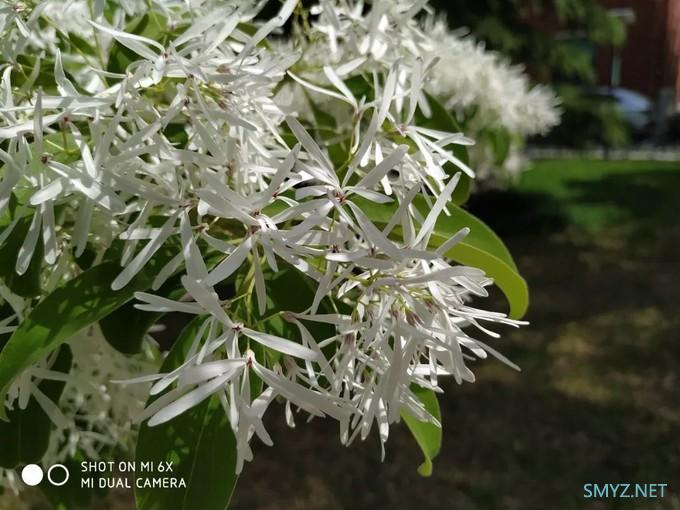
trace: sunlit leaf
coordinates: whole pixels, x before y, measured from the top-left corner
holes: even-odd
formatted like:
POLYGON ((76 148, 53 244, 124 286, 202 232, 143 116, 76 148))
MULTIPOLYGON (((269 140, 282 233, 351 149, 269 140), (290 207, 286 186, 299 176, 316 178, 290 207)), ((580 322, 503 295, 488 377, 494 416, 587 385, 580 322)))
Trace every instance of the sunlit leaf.
MULTIPOLYGON (((440 450, 442 439, 442 429, 434 424, 427 422, 420 421, 415 417, 406 411, 401 411, 402 418, 411 432, 422 451, 424 457, 424 461, 418 469, 419 474, 426 477, 431 475, 433 470, 433 460, 440 450)), ((428 412, 441 423, 441 414, 436 395, 432 391, 413 385, 411 389, 425 407, 428 412)))

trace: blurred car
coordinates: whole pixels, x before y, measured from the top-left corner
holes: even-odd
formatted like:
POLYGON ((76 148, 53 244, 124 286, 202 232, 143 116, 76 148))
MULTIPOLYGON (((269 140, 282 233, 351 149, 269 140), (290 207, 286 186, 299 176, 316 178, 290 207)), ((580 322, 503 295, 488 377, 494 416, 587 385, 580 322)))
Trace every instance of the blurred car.
POLYGON ((654 106, 651 100, 645 96, 635 91, 619 87, 609 87, 603 86, 596 89, 596 95, 614 102, 622 114, 631 131, 634 136, 644 136, 650 134, 653 123, 654 115, 654 106))

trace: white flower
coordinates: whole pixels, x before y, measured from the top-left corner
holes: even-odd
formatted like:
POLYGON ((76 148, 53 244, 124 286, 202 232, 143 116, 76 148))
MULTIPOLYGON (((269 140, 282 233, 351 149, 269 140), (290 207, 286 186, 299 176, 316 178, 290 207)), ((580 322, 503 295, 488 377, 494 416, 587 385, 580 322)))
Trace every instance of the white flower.
MULTIPOLYGON (((129 445, 133 432, 132 416, 158 426, 212 397, 219 398, 237 439, 237 472, 252 458, 251 437, 272 443, 261 421, 274 399, 284 400, 287 423, 293 427, 295 410, 338 421, 342 443, 367 437, 375 422, 383 445, 402 410, 439 425, 411 391, 412 384, 440 392, 439 378, 452 375, 458 382, 475 380, 465 361, 492 355, 515 366, 476 336, 498 337, 484 323, 520 325, 501 314, 476 309, 470 299, 484 296, 492 281, 477 268, 454 265, 443 256, 470 232, 464 227, 434 250, 430 243, 439 216, 451 213, 448 204, 463 172, 473 178, 474 171, 453 153, 454 145, 472 146, 471 138, 420 125, 431 109, 427 93, 434 93, 455 109, 481 104, 484 118, 525 135, 525 116, 537 122, 547 95, 528 89, 524 76, 430 20, 424 25, 417 16, 425 1, 364 2, 323 0, 307 34, 297 27, 296 0, 286 0, 272 20, 256 21, 264 2, 151 2, 152 11, 166 27, 157 38, 126 32, 131 16, 142 11, 144 2, 112 2, 112 16, 79 1, 68 5, 50 0, 30 13, 3 12, 0 22, 11 59, 33 50, 49 65, 55 83, 38 89, 30 76, 21 86, 11 65, 3 71, 0 86, 0 139, 8 141, 0 154, 0 218, 15 199, 31 225, 16 258, 16 272, 25 274, 41 241, 48 267, 41 276, 49 290, 81 273, 76 260, 91 246, 97 253, 95 264, 117 253, 121 268, 110 290, 124 290, 164 247, 182 246, 154 276, 151 291, 134 293, 139 310, 199 315, 200 326, 179 366, 159 375, 157 364, 113 353, 94 327, 68 340, 75 361, 68 376, 50 369, 54 354, 24 371, 12 387, 4 406, 24 406, 32 395, 58 427, 47 458, 59 460, 79 449, 95 459, 106 444, 129 445), (304 310, 271 309, 267 278, 291 270, 314 291, 304 310), (94 52, 62 53, 64 30, 92 41, 94 52), (52 403, 37 387, 41 379, 67 381, 61 401, 52 403), (497 92, 496 73, 520 96, 510 108, 497 92), (183 295, 172 299, 153 293, 175 279, 183 295), (280 43, 274 37, 291 17, 295 26, 290 42, 280 43), (73 20, 39 34, 37 18, 57 24, 65 11, 73 20), (310 322, 331 326, 328 338, 315 338, 310 322), (275 319, 286 323, 290 335, 271 329, 275 319), (156 399, 142 411, 149 383, 156 399), (321 126, 315 117, 324 115, 329 126, 321 126)), ((0 297, 11 305, 12 316, 0 319, 0 333, 12 332, 36 303, 16 297, 0 283, 0 297)), ((14 219, 0 235, 1 247, 19 222, 14 219)))

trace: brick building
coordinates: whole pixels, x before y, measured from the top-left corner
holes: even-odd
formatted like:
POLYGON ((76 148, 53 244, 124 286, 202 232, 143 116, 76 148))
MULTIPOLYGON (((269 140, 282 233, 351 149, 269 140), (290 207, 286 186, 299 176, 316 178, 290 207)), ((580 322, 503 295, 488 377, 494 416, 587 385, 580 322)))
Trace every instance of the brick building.
POLYGON ((617 52, 610 48, 598 48, 596 52, 596 60, 599 82, 604 85, 614 85, 634 90, 647 96, 665 110, 680 108, 680 0, 600 0, 602 4, 624 19, 628 26, 628 36, 624 47, 617 52))

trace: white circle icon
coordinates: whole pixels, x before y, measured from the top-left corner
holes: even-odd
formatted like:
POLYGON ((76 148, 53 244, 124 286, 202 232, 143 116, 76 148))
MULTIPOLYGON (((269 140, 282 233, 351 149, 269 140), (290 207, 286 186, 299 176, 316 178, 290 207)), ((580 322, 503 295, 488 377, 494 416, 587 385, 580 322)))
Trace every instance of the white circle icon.
POLYGON ((22 469, 21 473, 21 477, 24 483, 29 486, 36 486, 42 481, 43 477, 43 471, 41 467, 35 464, 28 464, 22 469))
POLYGON ((62 464, 55 464, 49 468, 47 473, 47 477, 50 483, 55 486, 61 486, 65 484, 69 480, 70 474, 69 470, 62 464), (52 477, 52 473, 55 468, 59 468, 64 471, 64 476, 63 480, 59 481, 55 481, 52 477))

